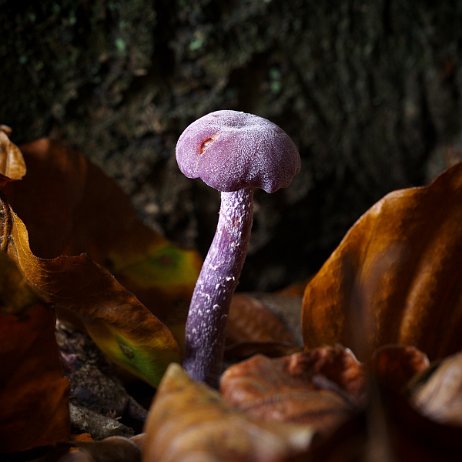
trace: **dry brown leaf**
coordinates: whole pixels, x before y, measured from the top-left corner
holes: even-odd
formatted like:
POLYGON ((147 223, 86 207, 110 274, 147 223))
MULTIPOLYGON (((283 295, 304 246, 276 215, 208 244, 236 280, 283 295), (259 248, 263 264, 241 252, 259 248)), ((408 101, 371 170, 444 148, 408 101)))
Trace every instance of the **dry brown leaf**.
POLYGON ((26 172, 26 166, 21 152, 16 145, 15 145, 10 141, 6 132, 0 128, 0 188, 5 187, 10 181, 14 181, 22 179, 26 172))
POLYGON ((45 138, 20 146, 27 164, 28 173, 23 181, 9 185, 6 191, 9 203, 26 226, 30 237, 30 246, 34 255, 43 258, 52 258, 62 255, 78 255, 83 252, 89 254, 92 260, 110 270, 122 285, 135 294, 140 301, 173 332, 181 343, 189 302, 201 264, 199 255, 196 251, 179 249, 158 233, 144 225, 136 215, 128 197, 112 180, 80 153, 52 140, 45 138))
POLYGON ((462 257, 462 163, 445 172, 429 186, 393 192, 381 200, 360 218, 318 273, 307 286, 304 297, 302 327, 306 349, 326 344, 341 343, 353 349, 361 358, 370 356, 377 347, 387 344, 399 344, 412 345, 424 352, 433 360, 462 349, 462 292, 460 288, 460 264, 462 257))
POLYGON ((0 410, 0 453, 24 451, 38 447, 65 441, 69 436, 70 429, 68 401, 68 381, 64 376, 54 335, 55 317, 53 311, 42 304, 27 284, 24 277, 13 262, 5 254, 0 253, 0 410))
POLYGON ((112 436, 99 441, 82 441, 74 442, 75 449, 70 452, 59 459, 58 462, 141 462, 141 452, 138 446, 128 438, 117 436, 112 436))
POLYGON ((0 308, 0 312, 4 314, 19 314, 30 306, 38 301, 38 297, 29 286, 23 274, 18 269, 15 263, 7 256, 0 252, 0 295, 1 299, 0 308))
POLYGON ((444 425, 428 419, 411 407, 406 397, 390 388, 377 391, 371 399, 364 412, 355 416, 326 438, 313 446, 308 456, 294 459, 293 462, 405 462, 459 462, 462 449, 462 428, 444 425))
MULTIPOLYGON (((3 227, 2 250, 7 252, 17 264, 27 282, 44 300, 81 321, 100 348, 116 363, 153 385, 157 384, 167 364, 179 358, 183 327, 189 300, 197 276, 199 259, 195 252, 179 250, 165 239, 142 224, 135 215, 128 199, 114 183, 81 155, 45 138, 24 146, 29 175, 19 183, 16 177, 10 177, 3 191, 3 227), (137 288, 145 301, 150 302, 149 309, 97 261, 110 267, 113 272, 131 288, 137 288), (85 254, 71 256, 82 251, 92 252, 92 259, 85 254), (32 252, 28 231, 32 232, 32 252), (168 327, 154 313, 161 315, 168 327)), ((15 152, 13 158, 22 158, 21 153, 2 132, 9 152, 15 152)), ((16 173, 17 169, 9 168, 8 172, 16 173)), ((14 165, 11 160, 5 165, 14 165)))
POLYGON ((339 348, 321 348, 305 353, 297 353, 290 356, 276 359, 270 359, 263 356, 256 356, 248 360, 230 367, 221 378, 220 391, 227 402, 253 416, 267 420, 274 420, 290 422, 301 422, 309 424, 320 433, 328 433, 355 412, 364 395, 365 383, 363 369, 350 352, 339 348))
POLYGON ((219 394, 205 385, 192 381, 178 365, 172 364, 166 372, 149 413, 144 441, 143 462, 190 462, 194 461, 209 462, 239 461, 258 462, 272 462, 288 460, 291 456, 307 449, 311 441, 312 431, 308 426, 285 424, 275 422, 267 423, 248 417, 223 402, 219 394))
POLYGON ((157 385, 159 380, 168 364, 179 358, 179 348, 169 329, 156 318, 136 297, 125 289, 110 273, 83 254, 79 256, 63 256, 52 259, 42 259, 33 255, 29 247, 27 231, 24 224, 15 213, 11 212, 12 220, 11 241, 8 247, 9 253, 25 276, 29 285, 45 300, 57 307, 63 307, 79 315, 84 322, 88 331, 100 348, 113 360, 133 373, 146 380, 153 385, 157 385))
POLYGON ((23 309, 19 315, 0 313, 0 452, 15 452, 65 441, 69 438, 70 428, 68 402, 68 381, 64 376, 54 335, 55 316, 52 310, 40 304, 36 304, 23 309))
POLYGON ((390 387, 397 391, 403 391, 414 377, 418 374, 420 374, 428 368, 430 364, 427 356, 423 353, 414 347, 394 345, 395 346, 385 346, 380 348, 375 352, 371 361, 370 367, 382 386, 390 387))
POLYGON ((227 344, 232 345, 247 342, 279 342, 294 345, 300 344, 299 324, 301 297, 291 295, 238 293, 233 296, 227 321, 226 332, 227 344))
POLYGON ((448 424, 462 426, 462 352, 445 359, 432 374, 427 381, 416 390, 413 395, 412 400, 415 406, 426 416, 440 422, 448 424))

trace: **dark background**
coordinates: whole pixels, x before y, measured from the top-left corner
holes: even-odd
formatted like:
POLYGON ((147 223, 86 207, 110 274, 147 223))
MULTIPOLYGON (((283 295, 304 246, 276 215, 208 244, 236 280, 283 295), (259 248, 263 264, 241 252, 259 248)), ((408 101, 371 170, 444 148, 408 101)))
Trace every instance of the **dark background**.
POLYGON ((391 189, 423 184, 461 157, 461 94, 462 2, 361 0, 323 1, 293 0, 125 0, 0 1, 0 122, 12 126, 17 144, 48 134, 76 147, 100 165, 130 195, 140 216, 179 244, 196 247, 204 254, 211 240, 217 217, 219 194, 196 181, 181 177, 173 155, 177 137, 190 122, 210 111, 223 108, 243 110, 269 118, 287 131, 299 147, 304 167, 289 189, 270 196, 258 192, 251 248, 240 289, 274 289, 306 277, 320 266, 360 214, 391 189))

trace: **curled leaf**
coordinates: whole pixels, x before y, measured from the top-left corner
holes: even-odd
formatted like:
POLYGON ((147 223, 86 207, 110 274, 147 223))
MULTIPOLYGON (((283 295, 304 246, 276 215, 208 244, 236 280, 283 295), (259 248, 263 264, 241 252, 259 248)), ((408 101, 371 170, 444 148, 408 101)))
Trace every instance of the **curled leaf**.
POLYGON ((364 374, 361 366, 349 351, 338 348, 322 348, 306 353, 297 353, 283 358, 271 359, 261 356, 256 356, 248 360, 230 367, 221 377, 220 390, 225 400, 252 416, 268 420, 275 420, 289 422, 302 422, 310 425, 320 433, 327 433, 337 426, 356 410, 363 396, 365 385, 364 374))
POLYGON ((390 387, 397 391, 403 391, 413 378, 427 369, 430 364, 427 356, 416 348, 411 346, 404 346, 394 345, 392 346, 385 346, 380 348, 375 352, 371 361, 371 367, 374 374, 378 379, 382 386, 390 387))
POLYGON ((428 380, 415 391, 412 399, 414 404, 424 415, 437 421, 448 424, 462 426, 462 352, 445 359, 433 373, 428 380))
POLYGON ((302 345, 299 320, 301 299, 300 295, 269 293, 238 293, 233 296, 226 326, 226 343, 225 358, 232 362, 243 360, 255 354, 264 354, 271 357, 284 356, 300 350, 302 345))
POLYGON ((54 336, 55 317, 53 311, 40 304, 33 304, 22 310, 19 315, 0 313, 0 452, 17 452, 41 446, 51 445, 68 440, 70 429, 68 402, 68 382, 63 373, 54 336))
POLYGON ((15 263, 7 256, 0 252, 0 294, 1 298, 0 307, 0 312, 4 314, 14 314, 18 315, 29 307, 38 301, 37 295, 32 290, 29 286, 25 277, 18 269, 15 263))
POLYGON ((226 331, 227 343, 231 345, 246 342, 278 342, 295 345, 299 344, 299 321, 301 297, 288 295, 268 294, 258 294, 238 293, 233 297, 227 322, 226 331))
POLYGON ((369 357, 378 346, 389 344, 412 345, 424 352, 433 360, 462 349, 462 292, 460 288, 460 263, 462 259, 462 163, 448 170, 427 187, 406 189, 388 194, 360 218, 318 273, 306 287, 303 304, 303 335, 306 348, 338 342, 352 348, 360 357, 369 357))
MULTIPOLYGON (((2 246, 17 263, 26 280, 43 299, 55 306, 74 321, 77 317, 100 348, 115 362, 155 386, 170 361, 178 360, 189 299, 198 273, 200 263, 196 252, 181 250, 147 227, 136 217, 128 199, 116 185, 82 155, 46 138, 22 146, 28 167, 28 174, 22 182, 13 181, 17 175, 4 185, 2 246), (133 295, 132 290, 136 290, 138 296, 133 295)), ((8 144, 10 151, 22 155, 17 148, 8 144)), ((11 175, 18 170, 10 167, 6 169, 11 175)))
POLYGON ((96 166, 80 153, 50 139, 41 139, 20 147, 28 166, 28 174, 23 181, 10 186, 7 191, 8 200, 13 209, 25 224, 30 236, 30 247, 35 256, 46 258, 52 258, 62 255, 78 255, 85 251, 92 260, 110 270, 122 285, 135 294, 140 301, 175 334, 178 341, 182 343, 183 329, 191 296, 200 269, 201 261, 197 252, 178 248, 157 232, 144 225, 135 213, 127 195, 96 166))
POLYGON ((21 152, 18 147, 11 142, 8 137, 6 132, 0 127, 0 188, 5 187, 9 182, 19 180, 23 178, 26 172, 26 166, 21 152))
POLYGON ((247 416, 233 409, 223 401, 218 393, 203 384, 192 381, 178 365, 172 364, 166 372, 149 413, 143 445, 143 461, 201 461, 208 462, 217 461, 248 461, 269 462, 284 461, 308 448, 312 435, 311 429, 306 426, 262 422, 247 416))
POLYGON ((12 213, 13 222, 9 252, 26 278, 28 282, 42 298, 57 307, 65 308, 79 315, 96 344, 114 361, 134 374, 156 386, 167 365, 179 357, 179 348, 168 328, 155 317, 134 295, 129 292, 107 271, 84 254, 77 256, 63 256, 52 259, 37 258, 29 248, 28 234, 24 224, 15 213, 12 213))

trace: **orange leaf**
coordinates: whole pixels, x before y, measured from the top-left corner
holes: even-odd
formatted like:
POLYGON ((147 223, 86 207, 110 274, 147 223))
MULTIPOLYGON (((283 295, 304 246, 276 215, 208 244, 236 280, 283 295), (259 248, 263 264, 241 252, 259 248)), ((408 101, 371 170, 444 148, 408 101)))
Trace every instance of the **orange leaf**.
MULTIPOLYGON (((99 347, 115 362, 153 385, 157 384, 165 368, 171 361, 179 359, 179 353, 190 296, 199 270, 200 262, 196 252, 181 250, 140 222, 133 210, 128 199, 116 185, 83 156, 53 141, 42 139, 23 147, 28 167, 28 174, 22 182, 11 181, 5 186, 3 203, 4 219, 2 248, 15 260, 27 281, 43 299, 54 305, 74 320, 78 317, 99 347), (107 265, 128 290, 100 264, 107 265), (142 301, 131 293, 135 288, 142 301), (85 254, 77 255, 83 251, 91 253, 91 258, 85 254)), ((7 149, 19 152, 10 142, 7 149)))
POLYGON ((88 253, 94 261, 108 268, 124 287, 135 293, 140 301, 156 316, 172 330, 181 344, 189 303, 201 264, 199 256, 195 251, 179 249, 158 233, 144 225, 135 214, 129 199, 115 183, 81 154, 49 139, 41 139, 21 147, 29 172, 22 182, 11 185, 6 189, 9 203, 25 224, 29 233, 32 252, 38 257, 51 258, 61 255, 77 255, 83 252, 88 253))
POLYGON ((0 126, 0 188, 4 187, 11 181, 22 179, 26 172, 26 168, 24 160, 20 150, 9 139, 4 130, 0 126))
POLYGON ((381 385, 391 388, 397 391, 405 391, 405 387, 409 384, 410 380, 427 369, 430 364, 426 355, 415 348, 411 346, 385 346, 380 348, 375 352, 371 361, 371 367, 374 374, 379 380, 381 385))
POLYGON ((393 192, 380 201, 358 220, 332 255, 306 288, 303 304, 303 334, 306 349, 320 345, 340 343, 352 348, 361 357, 368 357, 376 347, 386 344, 401 344, 412 345, 426 353, 431 359, 445 356, 462 348, 462 292, 460 288, 460 265, 462 261, 462 163, 448 170, 429 186, 393 192))
POLYGON ((68 382, 63 373, 54 334, 55 317, 52 311, 40 304, 35 304, 18 315, 0 313, 0 434, 0 452, 17 452, 40 446, 50 445, 67 440, 70 435, 70 428, 68 402, 68 382))
POLYGON ((65 308, 79 315, 96 344, 114 361, 134 374, 143 378, 153 385, 157 384, 167 365, 179 357, 179 348, 169 329, 162 323, 132 294, 119 284, 115 278, 102 267, 83 254, 79 256, 63 256, 52 259, 37 258, 29 249, 28 234, 24 224, 15 213, 12 213, 13 221, 11 239, 8 249, 11 256, 25 276, 28 282, 43 299, 57 307, 65 308))
POLYGON ((292 456, 306 450, 310 443, 312 435, 311 429, 307 426, 269 422, 261 422, 233 409, 223 401, 218 393, 203 384, 192 381, 178 365, 172 364, 167 371, 161 383, 149 413, 146 428, 146 434, 143 444, 143 461, 163 460, 176 461, 186 460, 215 461, 243 461, 272 462, 288 460, 292 456))

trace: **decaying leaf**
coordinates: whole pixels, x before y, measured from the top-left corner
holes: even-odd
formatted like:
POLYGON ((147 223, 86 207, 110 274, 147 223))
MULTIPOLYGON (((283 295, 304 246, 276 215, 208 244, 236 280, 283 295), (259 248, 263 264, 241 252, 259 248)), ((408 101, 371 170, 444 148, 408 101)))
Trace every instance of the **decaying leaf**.
POLYGON ((131 439, 119 436, 112 436, 99 441, 78 441, 73 444, 75 447, 68 453, 59 459, 58 462, 141 462, 141 452, 139 448, 131 439))
POLYGON ((297 294, 261 293, 238 293, 233 296, 226 327, 226 340, 225 359, 232 362, 243 360, 255 354, 262 354, 272 357, 284 356, 302 350, 302 343, 299 318, 300 314, 301 296, 297 294))
POLYGON ((22 182, 18 182, 20 161, 21 153, 12 143, 8 144, 9 151, 15 154, 4 166, 5 174, 14 174, 4 186, 3 215, 3 247, 17 264, 27 282, 46 301, 58 308, 78 317, 99 347, 115 362, 153 385, 157 384, 167 364, 178 359, 188 304, 197 275, 200 262, 196 252, 178 249, 157 233, 144 226, 135 216, 128 199, 114 183, 81 155, 47 139, 42 139, 23 147, 29 173, 22 182), (142 300, 132 294, 134 288, 142 300), (112 273, 105 269, 102 265, 108 266, 112 273))
POLYGON ((462 163, 448 170, 428 186, 393 192, 381 200, 358 220, 332 255, 306 288, 303 305, 303 335, 306 348, 311 348, 319 345, 341 343, 353 349, 361 358, 369 356, 378 346, 386 344, 399 344, 412 345, 426 353, 430 359, 439 358, 462 349, 462 292, 460 288, 460 264, 462 257, 462 163))
POLYGON ((26 166, 22 154, 18 147, 11 142, 6 131, 0 126, 0 188, 5 187, 10 181, 14 181, 22 179, 26 172, 26 166))
POLYGON ((67 440, 70 432, 68 401, 68 382, 63 373, 54 336, 55 317, 53 311, 39 303, 23 308, 20 314, 0 313, 0 453, 22 451, 36 447, 50 445, 67 440))
POLYGON ((115 183, 81 154, 49 139, 42 139, 20 147, 24 155, 29 174, 23 180, 7 187, 8 200, 13 209, 25 224, 29 233, 31 250, 37 257, 52 258, 62 255, 78 255, 85 251, 92 260, 108 269, 124 287, 136 294, 138 299, 158 318, 167 325, 181 343, 189 302, 201 265, 200 258, 197 252, 178 248, 159 234, 143 224, 135 214, 129 199, 115 183))
POLYGON ((261 356, 256 356, 248 360, 230 367, 221 377, 220 390, 226 401, 250 415, 258 418, 288 422, 301 422, 311 425, 318 433, 328 433, 358 409, 365 390, 365 379, 362 367, 347 349, 324 347, 305 353, 297 353, 283 358, 271 359, 261 356))
MULTIPOLYGON (((64 376, 54 335, 55 317, 54 312, 40 302, 15 264, 4 253, 0 253, 0 453, 23 451, 64 441, 69 437, 68 381, 64 376)), ((12 182, 21 179, 25 173, 25 165, 20 151, 8 138, 4 129, 0 126, 0 190, 12 182)), ((12 223, 8 207, 1 192, 2 207, 2 252, 8 248, 12 223)))
POLYGON ((28 282, 43 299, 57 307, 63 307, 79 315, 96 344, 114 361, 134 374, 146 380, 153 385, 157 384, 166 366, 171 362, 179 359, 179 348, 169 329, 154 316, 134 295, 129 292, 107 271, 84 254, 77 256, 63 256, 52 259, 37 258, 30 250, 28 242, 28 234, 24 224, 15 213, 11 212, 13 221, 10 244, 8 248, 10 256, 15 260, 28 282))
POLYGON ((412 379, 427 369, 430 364, 427 356, 416 348, 411 346, 388 345, 380 348, 374 353, 370 366, 375 376, 379 381, 381 385, 391 388, 397 391, 404 391, 412 379))
POLYGON ((289 295, 237 293, 233 297, 227 322, 226 330, 227 344, 231 345, 246 342, 279 342, 294 345, 301 344, 299 324, 301 297, 289 295))
POLYGON ((462 428, 438 423, 423 416, 412 407, 405 396, 388 387, 384 389, 379 389, 369 400, 367 406, 362 413, 356 415, 333 433, 312 447, 308 457, 304 457, 296 460, 302 462, 408 462, 459 462, 462 449, 462 428))
POLYGON ((412 399, 415 406, 425 415, 439 422, 454 425, 462 426, 462 352, 445 359, 432 374, 427 381, 418 388, 414 393, 412 399))
POLYGON ((143 461, 150 462, 199 461, 203 462, 244 461, 270 462, 287 460, 292 456, 307 449, 311 440, 312 432, 309 426, 286 424, 275 422, 262 422, 233 409, 227 404, 223 402, 219 394, 205 385, 193 382, 177 364, 171 364, 161 383, 154 401, 149 412, 144 442, 143 461))
POLYGON ((32 290, 27 283, 26 279, 23 274, 19 271, 15 263, 3 253, 0 252, 0 312, 4 314, 13 314, 20 315, 21 312, 38 301, 37 295, 32 290))

